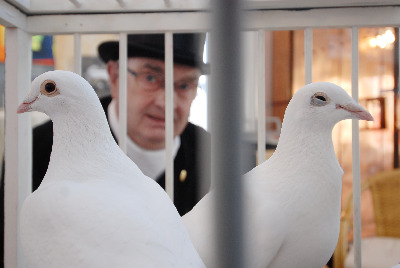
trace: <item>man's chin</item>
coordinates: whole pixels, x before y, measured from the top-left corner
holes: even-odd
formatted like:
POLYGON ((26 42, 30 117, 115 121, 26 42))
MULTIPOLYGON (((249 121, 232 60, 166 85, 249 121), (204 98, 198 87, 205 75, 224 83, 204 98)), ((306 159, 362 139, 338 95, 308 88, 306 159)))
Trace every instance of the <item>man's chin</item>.
POLYGON ((154 129, 149 130, 148 135, 146 136, 148 141, 154 143, 164 143, 165 141, 165 129, 156 129, 152 128, 154 129))

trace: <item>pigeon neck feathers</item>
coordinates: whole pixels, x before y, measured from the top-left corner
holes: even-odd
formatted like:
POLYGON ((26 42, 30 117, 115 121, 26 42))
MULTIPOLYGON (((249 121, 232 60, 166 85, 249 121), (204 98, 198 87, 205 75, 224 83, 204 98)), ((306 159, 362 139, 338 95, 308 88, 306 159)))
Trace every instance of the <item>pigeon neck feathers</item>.
POLYGON ((337 104, 346 104, 352 101, 351 97, 342 89, 337 86, 330 83, 314 83, 304 87, 297 92, 290 102, 286 110, 282 126, 281 133, 276 151, 271 162, 275 162, 276 158, 280 163, 284 162, 286 167, 291 167, 288 169, 297 170, 302 169, 308 171, 331 174, 336 184, 336 177, 341 178, 343 171, 337 159, 334 148, 332 138, 332 130, 336 123, 344 119, 351 118, 348 112, 336 108, 337 104), (318 93, 325 96, 327 103, 313 103, 313 96, 318 93))
POLYGON ((304 158, 311 159, 316 162, 328 160, 326 158, 336 158, 332 138, 332 129, 321 129, 313 130, 304 125, 296 124, 292 124, 284 121, 278 145, 277 144, 276 154, 285 158, 287 162, 291 159, 293 160, 295 165, 302 163, 304 158))
POLYGON ((99 157, 101 155, 115 151, 117 146, 113 138, 107 123, 104 112, 101 108, 100 102, 96 103, 86 103, 84 107, 79 107, 82 109, 75 109, 75 107, 71 107, 70 111, 64 115, 61 114, 52 119, 53 123, 53 131, 54 133, 51 160, 57 156, 61 156, 65 159, 78 159, 82 161, 99 157))
POLYGON ((285 155, 286 159, 293 159, 298 161, 306 157, 315 157, 315 160, 326 160, 320 158, 322 154, 326 156, 335 156, 335 154, 332 139, 332 130, 335 125, 327 122, 324 124, 319 124, 318 115, 314 113, 312 116, 308 116, 306 112, 300 108, 298 108, 298 103, 294 103, 290 102, 285 113, 278 145, 277 144, 276 154, 281 155, 285 155))
POLYGON ((34 100, 31 105, 31 109, 40 111, 45 113, 50 117, 53 122, 53 144, 49 167, 47 173, 70 174, 70 171, 78 171, 81 173, 87 170, 96 170, 93 164, 98 165, 99 167, 108 165, 117 164, 118 157, 123 154, 114 140, 109 127, 105 114, 98 97, 94 90, 87 81, 74 73, 62 71, 47 72, 33 81, 32 86, 33 89, 29 98, 34 100), (49 81, 55 85, 58 94, 50 95, 42 90, 49 81), (84 166, 91 165, 91 168, 84 166))

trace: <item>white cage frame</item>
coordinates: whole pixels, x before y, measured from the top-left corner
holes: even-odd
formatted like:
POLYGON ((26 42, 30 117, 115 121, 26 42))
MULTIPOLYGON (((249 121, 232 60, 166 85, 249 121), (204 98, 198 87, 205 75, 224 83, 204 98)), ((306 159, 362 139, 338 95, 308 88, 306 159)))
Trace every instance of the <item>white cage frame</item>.
MULTIPOLYGON (((173 188, 172 177, 173 172, 172 141, 172 33, 209 31, 213 26, 209 11, 210 7, 208 1, 137 1, 119 0, 111 1, 82 0, 58 1, 56 6, 53 0, 0 0, 0 23, 6 27, 5 98, 5 160, 5 180, 6 184, 5 197, 5 267, 25 267, 18 239, 18 213, 23 201, 31 190, 31 124, 29 115, 16 115, 16 108, 30 87, 31 71, 31 36, 35 34, 73 34, 75 41, 75 72, 81 74, 81 34, 108 33, 117 33, 120 37, 120 95, 123 100, 126 95, 126 39, 128 33, 165 33, 166 47, 166 70, 167 170, 167 192, 171 193, 173 188)), ((396 0, 358 0, 348 1, 300 0, 296 1, 284 0, 253 0, 244 3, 243 20, 242 29, 259 33, 259 53, 258 72, 264 73, 264 31, 285 30, 305 30, 305 83, 312 82, 312 30, 318 28, 350 28, 352 32, 352 96, 358 101, 358 27, 400 27, 400 2, 396 0)), ((352 127, 354 204, 355 248, 355 267, 361 267, 360 167, 358 121, 353 121, 352 127)), ((258 156, 261 160, 265 154, 265 128, 258 127, 258 156)), ((265 121, 265 102, 258 101, 258 126, 263 126, 265 121)), ((120 108, 121 119, 120 132, 126 134, 126 102, 120 108)), ((259 76, 258 90, 261 97, 265 93, 265 76, 259 76)), ((126 140, 122 139, 119 144, 124 151, 126 147, 126 140)))

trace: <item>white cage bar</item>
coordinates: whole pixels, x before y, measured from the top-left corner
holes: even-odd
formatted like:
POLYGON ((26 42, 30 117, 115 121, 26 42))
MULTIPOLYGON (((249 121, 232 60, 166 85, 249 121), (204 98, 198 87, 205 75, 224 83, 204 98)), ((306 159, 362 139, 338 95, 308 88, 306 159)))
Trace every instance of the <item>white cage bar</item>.
POLYGON ((82 60, 81 41, 81 36, 79 33, 75 33, 74 36, 74 72, 80 75, 82 75, 82 60))
MULTIPOLYGON (((6 95, 5 192, 5 267, 24 267, 22 256, 18 242, 18 220, 19 208, 31 188, 30 157, 31 129, 29 115, 15 116, 16 108, 29 87, 31 70, 30 37, 35 34, 74 34, 75 71, 81 74, 81 34, 104 33, 120 34, 120 56, 119 60, 120 76, 120 134, 119 139, 121 148, 126 151, 126 94, 127 59, 126 45, 128 33, 165 33, 166 55, 166 110, 167 132, 166 142, 167 146, 167 178, 173 178, 172 140, 173 124, 172 106, 173 108, 172 33, 209 31, 212 27, 207 4, 202 1, 182 1, 179 6, 169 1, 151 6, 144 3, 135 5, 129 1, 110 1, 106 3, 100 3, 90 10, 84 1, 63 1, 58 8, 53 4, 44 5, 50 0, 32 1, 0 0, 0 24, 6 26, 6 95)), ((251 1, 245 2, 243 29, 259 32, 260 63, 258 72, 262 72, 265 65, 264 47, 265 31, 288 30, 305 30, 305 83, 312 82, 312 30, 318 28, 350 28, 352 32, 352 97, 358 100, 358 27, 400 27, 400 7, 398 1, 393 0, 379 1, 352 1, 351 5, 345 0, 337 1, 333 4, 328 1, 317 0, 309 1, 304 0, 296 1, 283 0, 281 1, 251 1)), ((360 246, 361 242, 360 203, 360 162, 358 122, 353 121, 353 157, 355 241, 356 250, 355 259, 356 267, 361 267, 361 255, 360 246)), ((265 102, 259 102, 258 142, 259 158, 265 156, 265 130, 261 129, 265 124, 265 102)), ((259 99, 265 99, 265 78, 258 76, 259 99)), ((167 179, 167 190, 173 199, 173 179, 167 179)), ((216 111, 211 107, 210 112, 216 111)))
MULTIPOLYGON (((352 161, 353 183, 353 199, 354 229, 354 246, 355 250, 354 259, 354 264, 356 268, 361 268, 361 196, 361 188, 360 165, 359 123, 359 121, 353 119, 352 122, 352 161)), ((352 98, 358 102, 359 60, 359 29, 356 27, 352 27, 351 32, 351 71, 352 93, 352 98)))
POLYGON ((258 54, 257 79, 258 82, 257 87, 257 94, 258 92, 257 101, 257 108, 258 112, 257 121, 257 155, 258 163, 261 163, 265 158, 266 148, 265 150, 266 138, 265 139, 266 132, 265 124, 266 122, 266 105, 265 101, 266 97, 266 81, 265 72, 266 68, 265 66, 266 62, 265 57, 265 53, 266 35, 264 30, 258 30, 258 54))
POLYGON ((173 66, 173 36, 172 32, 166 32, 165 35, 165 109, 166 127, 165 131, 166 157, 165 184, 165 190, 172 200, 174 200, 174 178, 173 155, 173 144, 174 122, 173 117, 174 97, 173 66))
POLYGON ((5 203, 4 212, 5 216, 4 223, 5 228, 4 239, 7 243, 4 248, 5 262, 5 267, 15 267, 22 268, 24 265, 21 246, 18 238, 19 236, 18 232, 19 212, 25 199, 31 191, 31 141, 31 115, 21 116, 17 116, 16 112, 16 108, 23 99, 30 88, 31 68, 31 48, 30 35, 22 30, 17 28, 7 28, 6 32, 7 36, 6 43, 7 48, 6 71, 5 95, 6 99, 5 124, 6 133, 5 138, 5 172, 5 203))
POLYGON ((305 84, 313 83, 312 82, 312 70, 313 50, 313 33, 311 28, 306 28, 304 32, 304 47, 305 53, 304 51, 305 57, 304 61, 305 63, 305 84))
POLYGON ((124 32, 119 35, 119 68, 119 101, 119 132, 118 137, 120 147, 126 154, 127 150, 127 91, 127 33, 124 32))

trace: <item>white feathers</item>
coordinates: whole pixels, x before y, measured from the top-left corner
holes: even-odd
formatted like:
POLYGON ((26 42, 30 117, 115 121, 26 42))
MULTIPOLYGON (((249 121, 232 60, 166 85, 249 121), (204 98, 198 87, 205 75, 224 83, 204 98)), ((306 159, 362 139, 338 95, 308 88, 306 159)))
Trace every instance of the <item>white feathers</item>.
POLYGON ((53 120, 54 136, 50 163, 45 177, 39 188, 25 200, 21 215, 21 238, 28 267, 197 267, 205 267, 193 246, 176 209, 167 195, 155 182, 144 175, 139 169, 119 148, 112 136, 104 112, 94 91, 84 79, 74 73, 62 71, 46 72, 34 80, 30 92, 18 109, 19 113, 34 110, 44 112, 53 120))
MULTIPOLYGON (((247 173, 244 177, 245 245, 248 257, 246 267, 266 267, 273 268, 302 267, 323 267, 332 255, 336 245, 339 232, 341 197, 341 180, 343 172, 335 156, 331 135, 333 126, 339 121, 350 118, 372 120, 372 116, 352 99, 342 88, 330 83, 313 83, 304 87, 297 92, 287 107, 278 146, 273 156, 268 160, 247 173)), ((215 200, 215 192, 211 191, 187 214, 183 218, 195 246, 207 267, 216 267, 217 252, 213 246, 214 232, 212 219, 213 215, 212 206, 215 200)))

